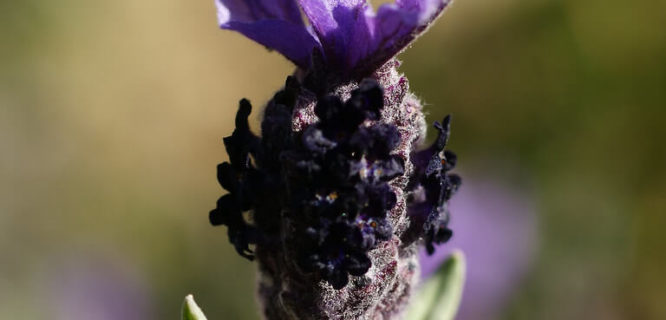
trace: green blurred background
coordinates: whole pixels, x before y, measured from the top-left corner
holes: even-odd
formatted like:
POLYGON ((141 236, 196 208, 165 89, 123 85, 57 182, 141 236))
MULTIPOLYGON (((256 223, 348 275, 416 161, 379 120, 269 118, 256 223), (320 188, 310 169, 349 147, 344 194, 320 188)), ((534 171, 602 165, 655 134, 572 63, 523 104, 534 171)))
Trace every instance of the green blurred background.
MULTIPOLYGON (((0 2, 0 283, 0 316, 15 319, 72 319, 72 313, 87 319, 176 319, 182 298, 191 291, 211 319, 258 319, 253 293, 255 265, 238 257, 227 242, 225 229, 209 227, 206 215, 222 192, 215 179, 215 165, 227 158, 220 138, 231 133, 237 100, 246 96, 259 106, 269 99, 293 68, 288 61, 237 34, 217 29, 213 1, 140 1, 25 0, 0 2)), ((547 0, 525 1, 458 0, 429 32, 400 58, 413 90, 428 103, 429 123, 451 112, 455 114, 452 147, 459 154, 461 172, 501 172, 507 183, 528 187, 538 210, 539 244, 531 269, 497 319, 666 319, 666 142, 666 1, 649 0, 547 0)), ((256 129, 260 112, 254 112, 254 125, 256 129)))

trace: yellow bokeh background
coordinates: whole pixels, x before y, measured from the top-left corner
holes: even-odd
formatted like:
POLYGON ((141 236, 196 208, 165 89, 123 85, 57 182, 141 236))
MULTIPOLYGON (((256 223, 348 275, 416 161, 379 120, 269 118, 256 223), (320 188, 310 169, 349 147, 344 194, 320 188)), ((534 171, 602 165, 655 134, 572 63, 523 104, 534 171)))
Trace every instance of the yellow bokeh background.
MULTIPOLYGON (((294 69, 286 59, 232 32, 217 29, 213 1, 50 1, 25 0, 0 2, 0 290, 0 316, 19 319, 67 319, 71 305, 90 308, 91 319, 100 319, 106 300, 67 298, 78 275, 129 282, 117 292, 131 292, 144 301, 136 307, 149 319, 175 318, 184 295, 192 292, 211 319, 257 319, 259 312, 254 299, 254 265, 237 256, 227 242, 225 227, 212 228, 206 215, 222 192, 215 179, 215 166, 227 157, 220 138, 231 134, 237 101, 244 96, 254 102, 253 127, 257 129, 262 107, 294 69)), ((645 0, 551 0, 523 1, 457 0, 439 22, 401 57, 413 91, 427 102, 429 123, 450 112, 455 115, 452 147, 460 155, 462 172, 503 172, 507 182, 528 186, 538 207, 540 241, 536 260, 516 294, 496 317, 503 319, 666 319, 666 250, 666 182, 666 2, 645 0)))

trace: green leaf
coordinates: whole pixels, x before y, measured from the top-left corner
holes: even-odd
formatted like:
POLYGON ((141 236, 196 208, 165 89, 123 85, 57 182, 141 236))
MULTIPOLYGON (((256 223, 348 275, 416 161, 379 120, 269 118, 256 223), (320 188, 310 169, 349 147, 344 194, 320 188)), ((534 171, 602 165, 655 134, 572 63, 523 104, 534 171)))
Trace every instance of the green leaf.
POLYGON ((193 296, 191 294, 186 296, 182 308, 182 320, 208 320, 205 316, 194 300, 193 296))
POLYGON ((406 319, 411 320, 453 320, 456 314, 461 300, 465 276, 465 260, 462 252, 456 250, 447 259, 433 276, 425 282, 417 293, 412 299, 411 304, 406 313, 406 319))

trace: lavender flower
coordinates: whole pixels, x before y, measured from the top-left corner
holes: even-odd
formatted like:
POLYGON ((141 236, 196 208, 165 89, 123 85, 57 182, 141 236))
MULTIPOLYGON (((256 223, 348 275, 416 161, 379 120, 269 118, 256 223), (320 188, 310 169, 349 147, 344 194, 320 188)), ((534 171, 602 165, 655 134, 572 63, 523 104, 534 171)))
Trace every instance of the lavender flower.
POLYGON ((281 53, 297 65, 296 72, 266 106, 260 137, 251 132, 247 120, 252 108, 248 100, 241 100, 234 133, 223 140, 230 160, 218 166, 218 181, 229 193, 221 197, 209 217, 212 225, 226 225, 230 241, 242 257, 258 260, 260 269, 259 292, 266 317, 271 319, 394 318, 404 310, 418 276, 417 246, 423 243, 431 254, 436 245, 447 241, 452 234, 446 202, 460 185, 460 177, 447 173, 455 166, 456 156, 446 149, 450 128, 450 116, 435 125, 439 132, 438 140, 430 147, 416 151, 425 136, 425 120, 419 100, 408 91, 408 81, 395 70, 399 64, 393 57, 424 31, 449 3, 441 0, 398 0, 393 4, 382 5, 376 12, 363 0, 216 0, 221 28, 237 31, 262 44, 281 53), (299 6, 310 21, 309 27, 302 21, 299 6))

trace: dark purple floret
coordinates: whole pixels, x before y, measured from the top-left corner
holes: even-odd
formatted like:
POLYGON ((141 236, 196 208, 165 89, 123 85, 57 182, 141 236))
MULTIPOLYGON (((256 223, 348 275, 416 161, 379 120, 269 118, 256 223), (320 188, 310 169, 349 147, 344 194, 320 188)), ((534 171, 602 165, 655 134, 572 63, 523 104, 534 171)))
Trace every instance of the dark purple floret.
POLYGON ((231 136, 223 139, 231 161, 220 164, 217 169, 217 175, 220 185, 230 192, 218 200, 216 209, 211 211, 209 217, 211 224, 216 225, 224 224, 228 226, 229 241, 233 244, 240 255, 249 259, 253 259, 252 252, 249 248, 249 244, 256 242, 256 232, 253 226, 249 225, 243 218, 243 212, 251 209, 255 200, 255 186, 260 183, 261 174, 254 166, 251 160, 251 155, 256 155, 259 147, 259 139, 249 131, 248 117, 251 111, 251 105, 247 100, 242 99, 236 117, 236 128, 231 136))
POLYGON ((266 109, 266 119, 261 127, 265 138, 259 138, 250 132, 247 119, 252 108, 247 100, 241 101, 236 120, 236 131, 224 140, 231 161, 218 166, 218 181, 230 193, 219 199, 217 208, 210 213, 211 224, 228 226, 230 240, 242 256, 253 259, 249 244, 269 245, 276 240, 276 230, 281 228, 278 216, 281 211, 293 229, 289 236, 298 247, 299 264, 304 271, 315 273, 338 290, 346 285, 350 275, 357 276, 365 274, 371 265, 368 253, 380 242, 391 238, 393 228, 387 220, 387 213, 396 204, 396 196, 389 186, 390 181, 404 172, 403 159, 392 153, 401 139, 395 126, 376 122, 383 107, 383 91, 376 81, 369 79, 363 81, 346 102, 332 94, 319 100, 314 110, 320 120, 298 132, 291 131, 291 112, 299 88, 294 79, 288 78, 286 89, 277 94, 266 109), (251 210, 253 223, 248 222, 242 214, 251 210))
POLYGON ((412 153, 411 158, 415 168, 415 173, 409 187, 411 193, 408 202, 408 214, 412 220, 410 231, 411 235, 422 234, 425 240, 426 250, 430 255, 435 251, 434 244, 440 244, 449 240, 453 233, 448 227, 449 217, 447 202, 459 187, 461 183, 459 175, 446 173, 455 167, 457 156, 452 152, 445 149, 449 138, 451 115, 445 117, 442 123, 435 122, 434 126, 439 132, 437 139, 432 146, 424 150, 412 153))
POLYGON ((395 204, 395 195, 388 186, 389 181, 404 171, 401 161, 390 153, 397 143, 386 143, 396 141, 397 130, 385 128, 386 124, 373 124, 368 122, 376 118, 383 107, 382 88, 373 80, 365 80, 345 104, 336 96, 330 95, 320 100, 314 110, 320 121, 304 129, 298 146, 293 150, 283 154, 286 182, 293 204, 290 211, 294 218, 295 238, 304 239, 300 252, 299 263, 304 270, 315 272, 338 289, 344 287, 348 281, 348 274, 357 276, 365 274, 371 265, 367 252, 373 249, 378 242, 390 239, 392 226, 386 220, 386 214, 395 204))

